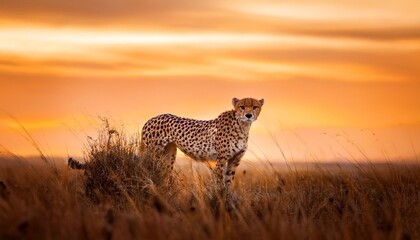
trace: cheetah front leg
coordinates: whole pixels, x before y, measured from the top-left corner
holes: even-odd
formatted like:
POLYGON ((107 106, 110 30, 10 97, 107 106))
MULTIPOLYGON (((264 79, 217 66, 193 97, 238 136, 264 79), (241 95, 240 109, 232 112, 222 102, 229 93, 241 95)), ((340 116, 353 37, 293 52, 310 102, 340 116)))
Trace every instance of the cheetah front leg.
POLYGON ((229 187, 231 183, 234 179, 235 171, 236 169, 239 165, 239 163, 245 152, 245 150, 241 150, 231 158, 229 159, 225 173, 225 177, 224 182, 226 187, 229 187))
POLYGON ((219 186, 223 186, 224 182, 224 174, 226 166, 227 161, 228 162, 227 158, 222 157, 218 157, 217 159, 215 172, 216 182, 219 186))
POLYGON ((241 150, 231 158, 223 157, 218 157, 216 165, 215 173, 217 182, 220 186, 229 187, 231 183, 234 178, 235 172, 236 167, 240 164, 239 163, 245 152, 245 150, 241 150))

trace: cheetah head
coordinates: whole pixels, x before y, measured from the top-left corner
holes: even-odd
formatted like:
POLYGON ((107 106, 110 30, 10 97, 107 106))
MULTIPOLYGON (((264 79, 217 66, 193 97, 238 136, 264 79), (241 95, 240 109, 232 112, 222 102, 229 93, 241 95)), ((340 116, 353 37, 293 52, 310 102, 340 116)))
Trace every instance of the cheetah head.
POLYGON ((264 99, 256 100, 258 99, 250 98, 242 98, 244 99, 232 98, 232 103, 234 107, 235 113, 238 120, 249 124, 255 121, 259 115, 262 107, 264 103, 264 99))

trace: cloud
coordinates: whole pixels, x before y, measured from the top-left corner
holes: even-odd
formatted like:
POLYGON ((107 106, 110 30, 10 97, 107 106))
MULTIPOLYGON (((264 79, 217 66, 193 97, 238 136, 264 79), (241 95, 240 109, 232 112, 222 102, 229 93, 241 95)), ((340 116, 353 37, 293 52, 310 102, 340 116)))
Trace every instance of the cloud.
POLYGON ((75 0, 71 1, 40 0, 35 4, 28 0, 5 1, 0 9, 0 24, 4 26, 25 26, 52 27, 58 30, 62 28, 96 30, 100 29, 113 30, 127 30, 138 32, 200 33, 204 32, 249 33, 281 35, 286 34, 297 34, 330 38, 357 38, 377 40, 419 40, 420 31, 419 2, 407 0, 402 4, 396 1, 389 1, 380 5, 374 1, 356 1, 345 4, 340 4, 334 1, 308 1, 297 3, 293 1, 284 1, 280 4, 272 1, 195 1, 191 0, 171 1, 137 1, 133 0, 113 1, 109 0, 105 1, 96 0, 88 1, 75 0))
POLYGON ((238 80, 269 79, 283 80, 295 77, 309 77, 321 79, 348 81, 416 81, 420 75, 417 63, 420 59, 419 46, 403 45, 392 42, 383 44, 367 41, 332 40, 297 36, 286 36, 278 38, 271 35, 259 38, 249 38, 247 34, 213 35, 213 39, 198 35, 181 36, 176 34, 152 35, 134 33, 114 34, 110 32, 92 32, 64 31, 59 33, 52 31, 41 31, 28 37, 11 37, 5 33, 1 41, 5 42, 2 50, 9 53, 0 54, 0 71, 4 74, 37 74, 73 77, 101 77, 105 78, 128 77, 191 77, 196 76, 238 80), (148 40, 157 38, 166 42, 155 43, 148 40), (136 39, 146 39, 146 42, 136 42, 136 39), (81 40, 77 35, 84 35, 81 40), (9 45, 15 47, 4 47, 9 45))
POLYGON ((80 0, 70 1, 42 0, 35 2, 24 0, 17 0, 4 2, 0 11, 3 21, 7 22, 8 19, 22 23, 38 23, 59 26, 57 25, 66 26, 95 25, 100 26, 129 24, 144 28, 140 24, 147 26, 157 22, 169 24, 174 21, 177 22, 182 21, 181 16, 186 16, 193 13, 208 12, 213 9, 212 5, 203 1, 181 0, 177 1, 149 0, 144 1, 128 0, 115 1, 109 0, 100 0, 84 1, 80 0))
POLYGON ((368 39, 378 41, 410 40, 420 42, 420 25, 413 26, 391 27, 361 27, 357 28, 356 26, 348 27, 345 29, 341 28, 319 29, 317 30, 315 29, 297 30, 293 32, 297 34, 309 35, 313 35, 322 37, 335 38, 353 38, 368 39))

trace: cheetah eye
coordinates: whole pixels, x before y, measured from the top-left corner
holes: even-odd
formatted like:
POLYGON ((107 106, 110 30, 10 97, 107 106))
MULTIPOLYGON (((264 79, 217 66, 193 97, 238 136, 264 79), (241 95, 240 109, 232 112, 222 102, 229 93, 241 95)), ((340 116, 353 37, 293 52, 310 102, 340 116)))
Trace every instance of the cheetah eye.
POLYGON ((254 110, 258 108, 258 106, 253 106, 253 108, 254 110))
POLYGON ((240 107, 243 111, 245 108, 245 106, 240 106, 240 107))

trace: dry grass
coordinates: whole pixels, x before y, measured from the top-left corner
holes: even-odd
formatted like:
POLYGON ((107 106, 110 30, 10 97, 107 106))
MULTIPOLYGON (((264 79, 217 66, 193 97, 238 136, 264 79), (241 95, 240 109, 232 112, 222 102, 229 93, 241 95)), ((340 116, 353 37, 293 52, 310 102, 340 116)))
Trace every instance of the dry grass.
POLYGON ((104 129, 101 130, 97 139, 89 139, 87 146, 87 153, 85 158, 83 182, 84 182, 86 195, 95 203, 110 202, 113 206, 124 209, 128 206, 136 209, 151 198, 155 198, 159 192, 164 192, 173 187, 174 181, 167 181, 171 179, 171 170, 166 168, 164 163, 154 160, 158 158, 140 152, 140 147, 138 142, 139 136, 129 138, 125 135, 115 130, 110 128, 108 123, 105 119, 104 129))
POLYGON ((359 167, 355 170, 341 169, 330 171, 320 168, 312 170, 286 171, 267 166, 251 168, 239 173, 229 194, 220 194, 213 185, 210 172, 187 167, 171 172, 162 169, 161 163, 151 156, 139 155, 138 137, 128 138, 121 132, 117 132, 106 126, 97 139, 87 142, 85 158, 85 170, 74 170, 64 166, 41 165, 36 167, 28 163, 0 168, 0 239, 213 239, 420 239, 420 166, 388 165, 380 167, 369 165, 359 167))

